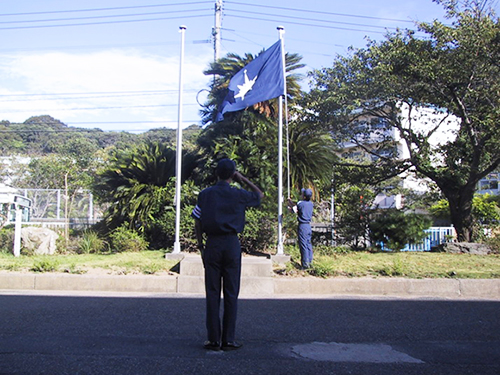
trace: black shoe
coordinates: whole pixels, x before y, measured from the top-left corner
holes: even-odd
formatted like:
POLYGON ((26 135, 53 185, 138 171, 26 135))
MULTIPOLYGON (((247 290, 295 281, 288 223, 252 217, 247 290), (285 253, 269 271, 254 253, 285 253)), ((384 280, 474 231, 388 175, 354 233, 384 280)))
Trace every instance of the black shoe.
POLYGON ((222 344, 222 350, 227 351, 236 350, 242 347, 242 344, 238 343, 234 341, 235 342, 226 342, 222 344))
POLYGON ((204 346, 205 349, 214 351, 218 351, 222 348, 221 347, 219 342, 205 341, 204 346))

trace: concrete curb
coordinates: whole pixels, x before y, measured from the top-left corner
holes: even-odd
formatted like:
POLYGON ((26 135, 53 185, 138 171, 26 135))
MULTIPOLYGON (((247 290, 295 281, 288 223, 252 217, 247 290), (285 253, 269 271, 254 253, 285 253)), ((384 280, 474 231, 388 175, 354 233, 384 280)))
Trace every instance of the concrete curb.
MULTIPOLYGON (((268 277, 242 276, 241 296, 251 296, 276 297, 289 295, 326 297, 339 296, 374 296, 397 297, 424 297, 464 299, 474 298, 500 300, 500 279, 416 279, 394 278, 338 278, 320 279, 312 277, 288 277, 278 276, 268 277)), ((203 277, 197 276, 170 275, 166 276, 142 275, 130 275, 118 276, 108 275, 100 276, 88 275, 16 273, 12 272, 0 273, 0 290, 51 291, 69 291, 159 293, 179 294, 204 294, 203 277)))
POLYGON ((154 276, 132 275, 120 276, 106 275, 102 276, 86 275, 76 275, 53 273, 34 274, 28 273, 12 273, 0 273, 0 289, 9 290, 15 289, 19 290, 56 291, 99 291, 122 292, 152 292, 173 293, 177 293, 177 276, 154 276))

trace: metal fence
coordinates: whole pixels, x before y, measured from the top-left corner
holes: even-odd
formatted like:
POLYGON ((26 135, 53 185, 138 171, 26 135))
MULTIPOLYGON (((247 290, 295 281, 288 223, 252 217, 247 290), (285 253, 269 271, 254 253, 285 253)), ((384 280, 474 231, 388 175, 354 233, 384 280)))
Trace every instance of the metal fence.
POLYGON ((49 227, 63 227, 68 223, 70 227, 74 227, 87 226, 95 223, 101 219, 103 215, 103 208, 95 205, 92 193, 87 190, 80 190, 71 194, 66 195, 64 189, 19 189, 17 193, 32 200, 29 221, 23 224, 39 225, 49 227))
MULTIPOLYGON (((424 231, 429 235, 423 239, 423 243, 415 244, 408 244, 400 251, 431 251, 433 247, 435 247, 443 243, 448 242, 453 242, 456 238, 456 234, 455 230, 453 226, 449 227, 432 227, 424 231)), ((380 246, 382 250, 391 251, 391 249, 388 249, 382 242, 377 245, 380 246)))
POLYGON ((407 244, 402 251, 430 251, 434 247, 446 242, 450 242, 456 239, 456 233, 454 227, 432 227, 424 231, 428 233, 428 235, 421 244, 407 244))
MULTIPOLYGON (((405 248, 400 251, 429 251, 434 247, 446 242, 451 242, 456 240, 456 233, 454 227, 450 226, 451 227, 432 227, 426 230, 427 235, 421 244, 406 244, 405 248)), ((316 223, 312 223, 313 241, 316 244, 330 244, 332 241, 332 227, 330 224, 316 223)), ((390 251, 382 242, 380 245, 383 250, 390 251)), ((343 242, 337 238, 338 242, 343 242)))

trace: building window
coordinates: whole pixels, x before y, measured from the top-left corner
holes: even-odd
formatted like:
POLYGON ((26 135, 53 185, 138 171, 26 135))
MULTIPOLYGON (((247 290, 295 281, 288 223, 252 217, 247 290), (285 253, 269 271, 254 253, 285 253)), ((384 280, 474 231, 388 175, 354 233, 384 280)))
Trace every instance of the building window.
POLYGON ((480 181, 479 189, 481 190, 498 190, 498 180, 484 180, 480 181))

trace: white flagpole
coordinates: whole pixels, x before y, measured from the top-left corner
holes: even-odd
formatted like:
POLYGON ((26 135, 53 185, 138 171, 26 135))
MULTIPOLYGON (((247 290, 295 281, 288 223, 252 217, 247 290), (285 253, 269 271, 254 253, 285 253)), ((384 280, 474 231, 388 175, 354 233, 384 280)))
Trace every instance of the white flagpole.
MULTIPOLYGON (((286 143, 287 173, 287 197, 289 198, 291 197, 290 192, 291 187, 290 162, 290 148, 289 131, 288 110, 288 106, 287 95, 285 95, 285 111, 284 116, 285 114, 286 134, 286 143)), ((285 82, 285 88, 286 86, 286 80, 285 82)))
POLYGON ((179 254, 181 250, 180 243, 180 224, 181 202, 181 185, 182 151, 182 107, 183 85, 183 66, 184 54, 185 34, 186 26, 180 26, 181 40, 180 65, 179 76, 179 87, 178 110, 177 144, 176 163, 176 190, 175 194, 176 210, 175 242, 174 243, 173 254, 179 254))
POLYGON ((283 76, 285 81, 284 84, 284 91, 283 95, 279 97, 279 117, 278 140, 278 234, 277 255, 284 255, 283 240, 282 234, 283 214, 283 146, 282 142, 283 134, 283 98, 286 91, 285 61, 284 38, 283 40, 284 29, 282 26, 278 26, 279 35, 281 43, 283 76))

